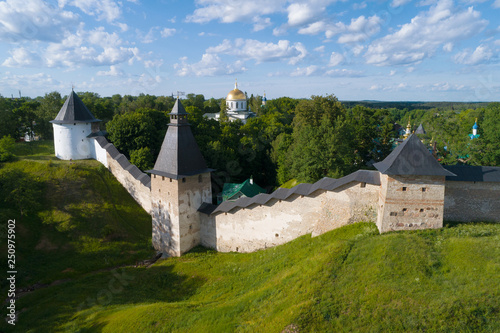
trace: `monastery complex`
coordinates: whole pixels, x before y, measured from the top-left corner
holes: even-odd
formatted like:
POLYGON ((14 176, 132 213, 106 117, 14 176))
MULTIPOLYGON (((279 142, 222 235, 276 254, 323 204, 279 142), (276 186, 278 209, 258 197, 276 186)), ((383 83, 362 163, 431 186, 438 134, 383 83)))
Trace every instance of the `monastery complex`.
MULTIPOLYGON (((53 121, 55 153, 62 160, 95 159, 107 167, 134 198, 152 217, 152 245, 165 256, 179 256, 200 244, 224 252, 233 251, 250 252, 286 243, 307 233, 315 236, 342 226, 361 221, 375 221, 380 232, 437 228, 441 228, 444 220, 470 222, 500 222, 500 167, 441 166, 415 134, 411 134, 384 160, 374 165, 377 170, 360 170, 339 179, 324 178, 313 184, 300 184, 291 189, 280 188, 271 194, 260 194, 214 205, 212 201, 211 172, 200 151, 187 121, 187 113, 178 98, 170 114, 170 123, 154 168, 144 173, 131 163, 103 135, 98 126, 99 120, 94 118, 77 95, 72 92, 53 121)), ((236 86, 227 100, 228 116, 243 120, 252 116, 247 108, 245 95, 236 86)))

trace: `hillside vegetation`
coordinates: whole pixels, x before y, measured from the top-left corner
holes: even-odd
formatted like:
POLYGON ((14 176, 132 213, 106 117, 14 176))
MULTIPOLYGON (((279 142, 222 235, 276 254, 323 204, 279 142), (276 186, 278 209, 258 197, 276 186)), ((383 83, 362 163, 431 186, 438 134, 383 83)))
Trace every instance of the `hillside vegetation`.
MULTIPOLYGON (((96 161, 90 160, 73 162, 57 160, 54 156, 53 141, 31 143, 18 143, 15 148, 16 161, 8 163, 0 164, 0 232, 2 240, 0 244, 1 258, 6 262, 7 249, 6 238, 6 226, 8 219, 16 219, 16 249, 17 287, 22 288, 80 276, 89 272, 121 265, 133 263, 137 260, 149 259, 154 253, 151 244, 151 217, 131 197, 106 168, 96 161)), ((6 295, 7 280, 1 279, 2 295, 6 295)))
MULTIPOLYGON (((281 246, 252 253, 219 253, 199 247, 182 257, 160 260, 150 267, 133 265, 140 258, 145 259, 152 254, 150 243, 151 219, 126 193, 107 170, 93 161, 64 162, 25 157, 19 161, 6 164, 0 170, 21 170, 40 183, 42 205, 18 221, 18 276, 23 286, 40 280, 49 285, 24 294, 15 303, 20 313, 16 328, 1 322, 0 331, 7 332, 339 332, 500 332, 500 224, 449 224, 444 229, 379 234, 374 223, 356 223, 313 238, 307 235, 281 246)), ((2 205, 2 217, 19 216, 18 207, 2 205)))

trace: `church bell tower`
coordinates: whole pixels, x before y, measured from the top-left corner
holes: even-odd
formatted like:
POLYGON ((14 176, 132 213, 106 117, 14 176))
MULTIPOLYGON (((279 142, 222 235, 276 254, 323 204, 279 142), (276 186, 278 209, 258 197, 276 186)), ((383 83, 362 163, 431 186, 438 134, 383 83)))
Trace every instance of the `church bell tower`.
POLYGON ((179 256, 200 243, 200 214, 197 210, 204 203, 212 203, 211 178, 211 169, 207 168, 206 163, 200 151, 187 121, 188 114, 178 98, 170 114, 170 123, 153 170, 147 170, 152 174, 151 181, 152 215, 152 240, 154 248, 165 256, 179 256))

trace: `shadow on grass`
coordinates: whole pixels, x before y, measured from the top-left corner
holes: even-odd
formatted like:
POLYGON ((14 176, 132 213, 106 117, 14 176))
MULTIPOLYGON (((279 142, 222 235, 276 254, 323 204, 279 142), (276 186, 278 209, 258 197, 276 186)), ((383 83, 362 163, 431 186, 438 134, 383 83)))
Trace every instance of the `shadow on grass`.
POLYGON ((451 221, 444 221, 443 227, 448 228, 458 227, 459 226, 476 225, 480 224, 485 225, 500 225, 500 223, 498 222, 469 222, 451 221))
MULTIPOLYGON (((35 329, 39 331, 55 331, 57 322, 71 322, 82 329, 87 323, 86 319, 103 310, 120 306, 155 303, 160 302, 177 302, 189 299, 206 281, 198 276, 189 276, 175 271, 175 265, 160 265, 147 268, 121 268, 88 275, 79 279, 36 291, 18 300, 18 307, 26 310, 19 318, 19 322, 15 329, 35 329)), ((92 326, 88 328, 92 331, 99 331, 99 327, 92 326)))

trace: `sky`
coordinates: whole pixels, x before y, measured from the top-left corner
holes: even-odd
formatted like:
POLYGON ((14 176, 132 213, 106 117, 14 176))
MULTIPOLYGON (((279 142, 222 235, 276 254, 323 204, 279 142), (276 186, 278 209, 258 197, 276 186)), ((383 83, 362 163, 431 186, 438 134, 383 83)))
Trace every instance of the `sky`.
POLYGON ((296 98, 333 94, 340 100, 429 101, 500 101, 500 0, 367 0, 363 1, 321 0, 165 0, 161 1, 141 0, 7 0, 0 3, 0 95, 5 96, 42 96, 53 91, 66 95, 72 90, 96 92, 101 96, 150 94, 155 95, 175 95, 179 92, 202 94, 208 99, 225 97, 237 81, 240 89, 250 95, 265 95, 270 99, 286 96, 296 98))

